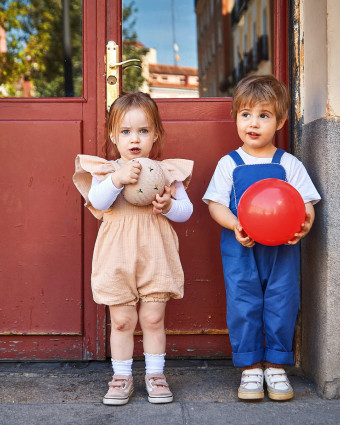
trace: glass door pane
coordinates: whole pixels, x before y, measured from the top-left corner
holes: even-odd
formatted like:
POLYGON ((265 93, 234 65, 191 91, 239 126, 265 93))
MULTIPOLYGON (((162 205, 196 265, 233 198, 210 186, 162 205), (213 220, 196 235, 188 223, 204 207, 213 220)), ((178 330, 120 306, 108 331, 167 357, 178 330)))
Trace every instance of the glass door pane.
POLYGON ((273 9, 271 0, 123 0, 123 59, 138 58, 142 59, 142 70, 132 67, 125 69, 123 76, 123 91, 141 90, 150 93, 153 98, 210 97, 231 96, 238 81, 246 75, 273 73, 273 9))
POLYGON ((82 95, 82 61, 82 0, 1 0, 0 5, 0 97, 78 97, 82 95))

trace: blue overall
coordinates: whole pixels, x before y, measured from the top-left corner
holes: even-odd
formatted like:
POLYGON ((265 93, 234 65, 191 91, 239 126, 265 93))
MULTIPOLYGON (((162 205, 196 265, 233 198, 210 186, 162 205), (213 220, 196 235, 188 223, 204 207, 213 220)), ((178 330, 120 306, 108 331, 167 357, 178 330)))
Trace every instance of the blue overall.
MULTIPOLYGON (((267 246, 257 243, 251 248, 244 247, 236 239, 233 231, 223 228, 221 238, 221 250, 227 299, 227 321, 230 339, 233 351, 233 361, 235 366, 245 367, 264 360, 272 363, 283 364, 294 364, 292 348, 295 324, 299 304, 299 275, 300 253, 299 244, 291 245, 267 246)), ((234 151, 229 154, 236 164, 233 174, 233 185, 230 204, 231 211, 237 216, 237 207, 241 196, 250 185, 265 178, 274 178, 286 180, 285 170, 280 163, 284 150, 277 149, 271 163, 265 164, 246 165, 238 153, 234 151)))

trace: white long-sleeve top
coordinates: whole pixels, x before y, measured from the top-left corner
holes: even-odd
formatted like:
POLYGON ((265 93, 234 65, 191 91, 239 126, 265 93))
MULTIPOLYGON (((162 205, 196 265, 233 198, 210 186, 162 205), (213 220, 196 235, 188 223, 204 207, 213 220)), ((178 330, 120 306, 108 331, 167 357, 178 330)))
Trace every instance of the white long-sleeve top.
MULTIPOLYGON (((123 189, 124 186, 119 189, 115 187, 110 176, 101 182, 94 177, 92 177, 92 181, 91 188, 88 195, 91 205, 98 210, 107 210, 115 201, 117 197, 123 189)), ((175 181, 174 184, 176 191, 176 199, 172 199, 172 203, 171 208, 168 213, 162 215, 174 222, 184 222, 188 220, 192 214, 193 210, 193 206, 186 192, 182 182, 175 181)))

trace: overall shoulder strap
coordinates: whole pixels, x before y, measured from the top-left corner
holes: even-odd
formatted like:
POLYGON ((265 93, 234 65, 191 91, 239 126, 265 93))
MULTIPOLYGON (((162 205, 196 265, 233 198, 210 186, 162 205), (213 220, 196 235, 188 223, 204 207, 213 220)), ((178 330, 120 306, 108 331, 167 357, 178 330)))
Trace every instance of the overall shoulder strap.
POLYGON ((245 164, 244 163, 244 162, 239 154, 235 150, 231 152, 228 155, 232 157, 232 158, 236 164, 237 166, 245 164))
POLYGON ((275 163, 280 164, 280 163, 282 156, 285 152, 283 149, 277 148, 277 149, 272 159, 272 163, 275 163))

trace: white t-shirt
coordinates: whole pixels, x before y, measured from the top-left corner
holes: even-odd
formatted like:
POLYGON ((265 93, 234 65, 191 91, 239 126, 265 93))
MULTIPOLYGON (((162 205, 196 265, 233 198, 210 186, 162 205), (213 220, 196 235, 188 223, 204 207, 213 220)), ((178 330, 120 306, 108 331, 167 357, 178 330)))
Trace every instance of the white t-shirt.
MULTIPOLYGON (((205 203, 209 204, 210 200, 229 207, 230 203, 230 195, 233 183, 232 175, 236 165, 230 155, 226 155, 220 159, 208 187, 206 192, 202 198, 205 203)), ((291 184, 300 194, 305 203, 310 202, 314 204, 318 202, 321 198, 309 176, 303 164, 296 157, 286 152, 281 157, 280 164, 284 167, 286 174, 287 182, 291 184)), ((238 148, 237 152, 241 157, 245 164, 249 165, 258 164, 266 164, 272 162, 272 158, 260 158, 252 156, 246 153, 242 148, 238 148)))

